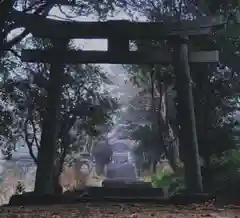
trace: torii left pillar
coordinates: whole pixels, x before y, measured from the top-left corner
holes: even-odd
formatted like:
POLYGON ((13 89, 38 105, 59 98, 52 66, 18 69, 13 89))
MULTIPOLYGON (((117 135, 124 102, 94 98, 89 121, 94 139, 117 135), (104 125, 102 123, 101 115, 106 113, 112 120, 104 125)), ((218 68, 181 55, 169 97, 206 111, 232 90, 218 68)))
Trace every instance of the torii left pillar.
POLYGON ((38 165, 36 174, 35 187, 34 191, 38 194, 45 194, 52 193, 53 191, 54 161, 55 163, 57 144, 56 146, 59 122, 58 117, 59 119, 61 103, 62 88, 64 81, 64 64, 62 60, 61 62, 61 57, 64 57, 64 53, 60 54, 59 55, 59 51, 65 50, 68 44, 69 40, 65 39, 52 39, 53 48, 52 49, 53 54, 55 57, 53 62, 51 63, 50 72, 47 89, 47 100, 46 111, 43 120, 41 139, 40 148, 38 154, 38 165))

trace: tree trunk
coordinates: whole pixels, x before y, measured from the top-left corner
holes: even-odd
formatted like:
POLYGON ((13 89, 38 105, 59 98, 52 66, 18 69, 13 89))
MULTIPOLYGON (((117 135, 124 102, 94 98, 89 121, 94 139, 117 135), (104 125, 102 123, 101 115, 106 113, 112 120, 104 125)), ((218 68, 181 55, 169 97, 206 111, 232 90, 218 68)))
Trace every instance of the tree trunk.
POLYGON ((203 187, 205 192, 209 192, 215 187, 213 186, 212 185, 212 177, 213 179, 212 175, 213 175, 210 169, 210 156, 208 155, 207 154, 204 158, 203 156, 204 164, 201 169, 202 171, 203 183, 203 187))
POLYGON ((173 55, 175 63, 176 81, 176 87, 178 99, 177 111, 178 115, 178 119, 180 127, 179 134, 180 148, 182 151, 184 161, 185 179, 186 185, 189 191, 194 193, 198 192, 202 192, 203 188, 202 183, 201 169, 200 165, 197 139, 195 119, 193 98, 192 93, 192 82, 190 74, 189 66, 188 61, 188 51, 187 38, 179 38, 179 40, 175 46, 173 55))
POLYGON ((63 171, 64 171, 64 167, 65 157, 66 157, 69 146, 68 141, 68 131, 64 134, 66 134, 63 138, 62 144, 61 146, 63 151, 61 153, 59 158, 56 158, 54 166, 53 179, 53 189, 54 193, 59 194, 63 192, 63 189, 60 183, 60 176, 63 171))
POLYGON ((60 167, 62 166, 58 166, 56 163, 56 167, 55 165, 53 173, 52 185, 53 193, 58 194, 62 194, 63 190, 62 186, 61 186, 59 178, 60 178, 61 172, 59 168, 60 167))
MULTIPOLYGON (((165 100, 165 108, 166 106, 165 112, 166 110, 165 117, 165 122, 167 126, 168 132, 168 144, 169 150, 168 148, 169 154, 169 161, 173 171, 176 171, 178 167, 180 162, 179 151, 179 145, 178 136, 174 130, 174 126, 171 123, 171 117, 170 115, 172 108, 169 108, 169 96, 167 92, 168 92, 169 87, 166 87, 164 93, 165 91, 165 96, 164 94, 165 100)), ((170 92, 172 88, 173 87, 170 87, 170 92)))
MULTIPOLYGON (((179 154, 179 150, 178 146, 179 146, 176 137, 175 139, 173 135, 171 138, 172 140, 173 141, 169 142, 168 149, 168 159, 171 167, 173 171, 176 171, 178 169, 180 161, 179 154)), ((171 131, 172 131, 172 129, 168 130, 171 131)))
MULTIPOLYGON (((59 60, 51 64, 49 80, 47 91, 48 95, 47 100, 47 105, 46 112, 44 117, 42 129, 41 142, 39 151, 38 156, 38 163, 36 175, 35 186, 35 192, 43 194, 48 193, 53 193, 53 177, 55 173, 54 166, 56 155, 56 145, 58 130, 58 118, 60 111, 61 98, 63 81, 64 73, 64 66, 62 61, 59 60)), ((54 49, 56 53, 56 57, 60 57, 57 50, 62 48, 66 48, 68 41, 62 40, 54 42, 54 49)))
POLYGON ((157 165, 158 161, 157 160, 153 160, 152 163, 152 172, 155 174, 157 170, 157 165))
POLYGON ((163 83, 159 85, 158 91, 159 95, 159 103, 157 111, 157 116, 159 132, 161 139, 159 140, 163 143, 165 154, 169 162, 169 163, 174 171, 176 170, 178 166, 180 161, 179 154, 178 142, 177 137, 174 133, 172 128, 169 122, 167 98, 165 85, 163 83))
POLYGON ((95 166, 96 173, 99 177, 100 176, 104 175, 104 170, 105 164, 98 162, 96 162, 96 168, 95 166))

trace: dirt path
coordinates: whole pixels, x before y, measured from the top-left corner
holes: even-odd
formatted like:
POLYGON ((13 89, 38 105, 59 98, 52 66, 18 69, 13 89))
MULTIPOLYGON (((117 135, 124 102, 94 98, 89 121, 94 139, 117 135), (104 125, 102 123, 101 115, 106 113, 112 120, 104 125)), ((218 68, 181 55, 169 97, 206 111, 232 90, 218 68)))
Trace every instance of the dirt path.
POLYGON ((227 209, 229 208, 219 208, 209 207, 205 205, 192 205, 184 207, 170 206, 165 207, 161 206, 145 204, 113 204, 109 203, 99 204, 82 203, 84 204, 66 205, 59 205, 40 207, 6 207, 0 208, 0 217, 10 217, 14 218, 20 217, 24 218, 37 217, 52 217, 56 218, 65 217, 77 217, 75 218, 84 217, 99 218, 103 217, 107 218, 108 217, 125 218, 129 217, 140 218, 154 217, 161 218, 177 218, 181 217, 188 218, 199 218, 203 217, 208 218, 237 218, 240 214, 240 210, 237 208, 227 209))

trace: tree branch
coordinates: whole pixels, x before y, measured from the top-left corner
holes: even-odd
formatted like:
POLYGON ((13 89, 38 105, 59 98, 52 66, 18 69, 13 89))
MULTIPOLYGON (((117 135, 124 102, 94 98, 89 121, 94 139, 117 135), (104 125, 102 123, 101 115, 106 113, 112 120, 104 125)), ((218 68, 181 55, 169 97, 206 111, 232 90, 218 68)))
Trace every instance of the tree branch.
POLYGON ((32 145, 33 147, 34 137, 30 142, 28 131, 28 125, 27 125, 29 120, 27 118, 24 124, 24 127, 25 141, 27 144, 29 151, 30 156, 31 156, 35 163, 36 164, 38 163, 37 158, 33 152, 32 145))
POLYGON ((34 121, 32 116, 31 115, 31 120, 30 121, 33 128, 34 140, 37 148, 39 151, 40 145, 37 138, 36 133, 37 135, 37 129, 34 121))
POLYGON ((9 51, 13 53, 16 57, 21 58, 21 54, 20 56, 15 50, 11 49, 9 51))
MULTIPOLYGON (((21 42, 29 33, 29 32, 26 28, 23 32, 11 40, 5 43, 3 47, 3 50, 6 51, 10 49, 15 45, 21 42)), ((52 5, 48 3, 44 3, 46 4, 42 4, 38 9, 37 8, 33 14, 41 14, 41 12, 43 16, 47 16, 51 9, 52 9, 53 5, 52 5)), ((12 16, 13 20, 17 23, 18 18, 20 14, 18 13, 23 13, 25 12, 20 12, 16 10, 13 10, 12 12, 12 16)), ((21 24, 16 24, 16 26, 14 25, 11 26, 15 28, 21 26, 21 24)), ((8 29, 8 31, 11 31, 11 29, 8 29)), ((7 35, 6 32, 5 35, 7 35)))

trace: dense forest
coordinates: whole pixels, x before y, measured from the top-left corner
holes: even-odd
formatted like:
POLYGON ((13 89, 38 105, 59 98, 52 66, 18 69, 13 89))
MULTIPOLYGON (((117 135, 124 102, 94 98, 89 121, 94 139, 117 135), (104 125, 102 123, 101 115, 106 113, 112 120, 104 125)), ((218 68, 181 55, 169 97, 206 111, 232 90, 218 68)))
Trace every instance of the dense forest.
MULTIPOLYGON (((21 61, 21 51, 25 48, 31 48, 46 49, 55 46, 50 40, 35 38, 16 20, 21 13, 36 14, 47 17, 53 8, 59 10, 64 18, 69 20, 94 14, 100 20, 106 20, 124 11, 131 21, 143 17, 146 21, 159 22, 169 22, 173 20, 181 21, 191 19, 197 19, 203 16, 213 16, 220 15, 227 21, 224 31, 220 31, 205 38, 197 37, 189 42, 191 50, 218 50, 220 55, 220 62, 215 64, 198 63, 190 65, 198 147, 203 187, 204 192, 216 192, 223 195, 239 193, 240 171, 240 146, 240 78, 239 49, 240 43, 238 22, 240 5, 238 1, 232 0, 217 1, 211 0, 161 0, 157 1, 149 0, 142 1, 126 0, 96 1, 86 0, 58 1, 54 2, 46 0, 42 1, 28 0, 0 0, 0 132, 0 142, 1 150, 6 160, 10 160, 13 153, 18 151, 19 141, 29 150, 29 154, 37 166, 36 178, 34 191, 40 193, 59 192, 59 178, 65 166, 71 164, 76 153, 86 153, 95 156, 98 175, 103 174, 105 165, 109 163, 112 154, 105 140, 105 136, 114 125, 114 117, 118 116, 122 104, 117 98, 112 96, 109 87, 113 85, 105 69, 97 65, 89 64, 66 65, 61 76, 53 75, 53 71, 61 71, 62 63, 55 65, 40 63, 26 63, 21 61), (52 101, 56 106, 55 111, 50 106, 52 101)), ((182 87, 176 87, 176 73, 172 64, 168 65, 123 65, 126 79, 141 91, 130 101, 126 111, 121 115, 126 121, 121 137, 133 140, 135 144, 132 149, 136 159, 138 171, 151 170, 151 180, 155 187, 163 187, 168 186, 171 194, 189 189, 186 184, 196 175, 191 175, 185 170, 191 168, 186 159, 188 152, 185 148, 183 138, 188 136, 181 134, 181 125, 184 111, 180 106, 177 91, 182 87), (168 160, 171 170, 164 173, 158 171, 159 160, 168 160)), ((131 43, 140 50, 153 47, 161 49, 168 48, 169 42, 153 40, 148 42, 137 40, 131 43)), ((76 44, 72 39, 63 44, 67 49, 76 49, 76 44)))

